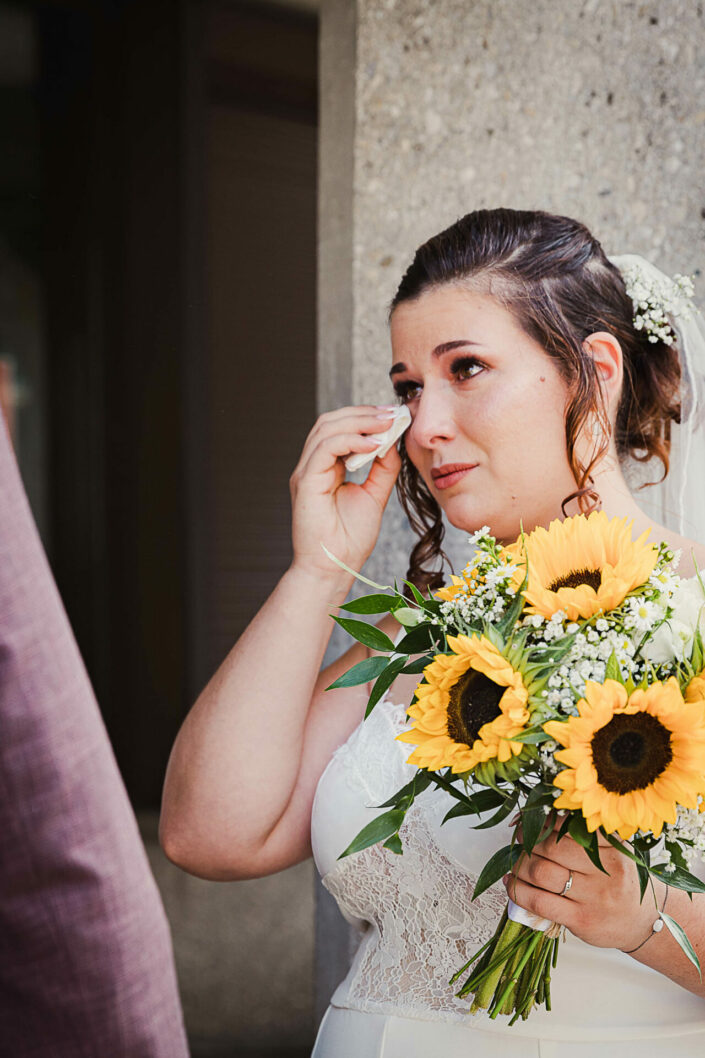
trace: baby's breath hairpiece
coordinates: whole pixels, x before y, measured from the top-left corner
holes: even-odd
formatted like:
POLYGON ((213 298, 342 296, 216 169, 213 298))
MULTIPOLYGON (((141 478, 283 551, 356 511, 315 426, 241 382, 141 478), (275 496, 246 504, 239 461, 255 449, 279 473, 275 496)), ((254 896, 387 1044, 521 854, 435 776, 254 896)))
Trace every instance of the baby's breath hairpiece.
POLYGON ((694 292, 693 278, 676 273, 672 279, 664 276, 663 281, 654 276, 647 275, 636 262, 621 269, 627 293, 631 297, 634 308, 633 324, 636 330, 643 331, 647 334, 649 342, 654 343, 660 341, 670 346, 677 338, 667 317, 680 317, 688 319, 693 309, 692 299, 694 292))

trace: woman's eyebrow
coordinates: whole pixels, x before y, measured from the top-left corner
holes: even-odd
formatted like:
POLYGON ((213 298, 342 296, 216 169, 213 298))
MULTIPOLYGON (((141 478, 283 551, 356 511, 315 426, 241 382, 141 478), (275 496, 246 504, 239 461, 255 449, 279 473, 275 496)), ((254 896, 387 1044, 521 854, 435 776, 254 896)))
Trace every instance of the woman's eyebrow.
MULTIPOLYGON (((439 344, 432 351, 432 357, 436 358, 448 352, 464 346, 478 346, 482 344, 468 339, 459 339, 439 344)), ((396 374, 401 373, 407 370, 406 364, 399 362, 392 366, 389 372, 390 377, 396 374)))

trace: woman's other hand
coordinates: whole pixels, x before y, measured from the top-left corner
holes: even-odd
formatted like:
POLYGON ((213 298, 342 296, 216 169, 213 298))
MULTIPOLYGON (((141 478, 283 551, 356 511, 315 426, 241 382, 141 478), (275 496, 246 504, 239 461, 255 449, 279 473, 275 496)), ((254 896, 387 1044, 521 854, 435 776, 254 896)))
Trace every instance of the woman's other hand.
POLYGON ((512 872, 503 880, 508 894, 514 902, 526 910, 564 925, 578 938, 596 947, 615 947, 627 952, 637 947, 648 936, 663 904, 665 884, 654 881, 658 909, 654 902, 654 894, 650 885, 641 902, 639 880, 635 864, 598 834, 600 858, 606 874, 595 866, 580 845, 567 835, 557 840, 560 821, 547 838, 535 847, 531 855, 522 856, 512 872), (573 878, 568 891, 564 892, 568 878, 573 878))
POLYGON ((345 482, 344 457, 351 453, 370 453, 378 444, 368 436, 386 430, 393 419, 393 407, 364 406, 346 407, 321 415, 306 439, 299 461, 290 478, 294 566, 327 578, 334 574, 339 579, 340 573, 322 549, 321 542, 336 556, 354 569, 360 569, 373 549, 379 532, 383 512, 401 465, 400 457, 394 445, 382 459, 376 457, 364 484, 345 482))

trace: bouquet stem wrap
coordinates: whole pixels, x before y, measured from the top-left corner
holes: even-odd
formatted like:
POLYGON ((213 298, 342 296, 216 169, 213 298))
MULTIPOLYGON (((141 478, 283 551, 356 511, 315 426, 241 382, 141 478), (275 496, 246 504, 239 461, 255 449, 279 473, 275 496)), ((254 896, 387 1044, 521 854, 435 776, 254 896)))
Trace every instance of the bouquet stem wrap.
POLYGON ((526 1019, 535 1005, 544 1005, 550 1011, 550 974, 557 961, 558 947, 563 931, 563 926, 530 914, 510 900, 492 938, 453 978, 453 983, 477 960, 476 965, 457 994, 460 998, 474 993, 471 1011, 486 1010, 493 1019, 499 1014, 512 1015, 512 1023, 520 1017, 526 1019))

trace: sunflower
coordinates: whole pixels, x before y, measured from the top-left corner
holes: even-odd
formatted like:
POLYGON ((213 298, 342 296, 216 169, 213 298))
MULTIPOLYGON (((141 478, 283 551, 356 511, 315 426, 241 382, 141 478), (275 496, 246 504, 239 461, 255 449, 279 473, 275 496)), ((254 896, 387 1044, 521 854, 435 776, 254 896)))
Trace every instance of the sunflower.
POLYGON ((445 585, 440 589, 434 593, 434 598, 445 601, 452 601, 459 594, 463 594, 473 587, 473 583, 470 578, 466 576, 461 577, 451 574, 451 585, 445 585))
POLYGON ((603 511, 550 522, 548 530, 540 526, 505 549, 520 566, 514 578, 515 587, 520 587, 525 565, 524 554, 528 559, 528 583, 523 593, 528 603, 527 612, 550 618, 556 611, 563 610, 571 621, 592 616, 619 606, 629 592, 647 581, 658 559, 658 551, 655 545, 644 543, 650 529, 633 542, 631 535, 632 524, 625 519, 609 518, 603 511))
POLYGON ((698 794, 705 792, 705 700, 686 704, 676 679, 672 677, 665 682, 655 682, 643 690, 635 690, 630 696, 622 683, 609 679, 602 685, 588 680, 584 698, 578 702, 578 717, 544 723, 544 730, 565 748, 555 753, 556 760, 568 766, 554 778, 554 784, 563 790, 555 802, 555 808, 580 809, 591 832, 602 826, 607 833, 617 833, 626 840, 640 829, 659 835, 665 822, 676 823, 677 805, 695 809, 698 804, 698 794))
POLYGON ((528 707, 529 693, 521 674, 501 652, 485 636, 448 636, 451 653, 437 655, 424 670, 424 678, 416 690, 417 701, 410 707, 409 714, 416 722, 410 730, 396 737, 401 741, 417 745, 408 762, 417 766, 434 770, 449 766, 455 774, 468 772, 481 762, 496 760, 503 763, 520 754, 525 745, 512 740, 526 725, 530 715, 528 707))
POLYGON ((684 692, 684 698, 687 703, 693 703, 705 700, 705 669, 691 679, 687 685, 684 692))

